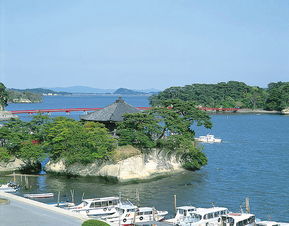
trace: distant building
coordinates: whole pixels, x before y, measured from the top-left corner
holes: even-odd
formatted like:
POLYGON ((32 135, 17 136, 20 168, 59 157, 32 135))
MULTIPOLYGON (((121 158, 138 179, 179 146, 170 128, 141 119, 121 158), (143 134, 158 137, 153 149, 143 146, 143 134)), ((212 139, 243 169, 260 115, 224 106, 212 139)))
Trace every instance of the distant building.
POLYGON ((116 123, 119 122, 123 121, 123 114, 128 113, 133 113, 139 112, 141 111, 127 103, 120 97, 114 102, 114 103, 102 109, 80 116, 80 119, 86 121, 93 121, 102 123, 111 131, 113 131, 116 127, 116 123))

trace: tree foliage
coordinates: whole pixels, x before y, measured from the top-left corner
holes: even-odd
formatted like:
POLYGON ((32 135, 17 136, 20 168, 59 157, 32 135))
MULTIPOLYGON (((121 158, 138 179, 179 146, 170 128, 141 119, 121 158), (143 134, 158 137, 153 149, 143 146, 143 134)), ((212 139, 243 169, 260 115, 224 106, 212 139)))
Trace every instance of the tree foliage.
POLYGON ((194 141, 195 132, 191 129, 193 125, 200 126, 204 126, 211 129, 212 125, 209 116, 204 112, 196 108, 194 103, 189 101, 183 101, 174 99, 163 101, 159 106, 147 111, 139 113, 127 114, 124 117, 124 122, 119 123, 117 131, 119 136, 120 144, 125 145, 129 144, 136 146, 144 151, 148 151, 153 148, 157 148, 166 151, 170 154, 175 154, 179 156, 183 162, 184 167, 188 169, 198 169, 202 166, 207 163, 207 158, 198 146, 197 147, 194 141))
POLYGON ((23 160, 28 166, 32 166, 36 163, 40 161, 45 157, 44 152, 40 144, 35 143, 35 135, 32 131, 30 122, 25 122, 18 119, 13 119, 2 127, 0 129, 0 146, 6 149, 8 154, 16 157, 23 160))
POLYGON ((104 160, 109 159, 115 146, 115 140, 109 133, 105 127, 101 124, 92 122, 84 123, 63 117, 50 118, 47 116, 37 115, 29 122, 25 122, 18 119, 13 119, 0 128, 0 153, 4 154, 3 160, 6 160, 10 156, 14 156, 23 160, 28 165, 33 165, 48 156, 55 160, 62 159, 68 164, 71 164, 77 162, 88 163, 98 159, 104 160))
POLYGON ((70 119, 63 117, 59 117, 54 119, 52 123, 48 125, 46 132, 46 139, 44 143, 44 147, 48 152, 51 158, 55 160, 64 159, 67 164, 71 164, 77 162, 85 163, 89 163, 94 161, 98 159, 105 160, 109 159, 115 146, 115 142, 114 138, 110 135, 107 129, 103 125, 99 123, 89 122, 82 124, 81 122, 70 119))
POLYGON ((87 220, 83 222, 81 226, 108 226, 110 225, 102 221, 98 220, 90 219, 91 220, 87 220))
POLYGON ((130 144, 139 148, 145 149, 148 148, 152 148, 156 146, 156 139, 161 132, 162 126, 159 124, 160 120, 153 115, 151 111, 146 112, 137 113, 131 114, 127 114, 123 115, 123 122, 119 123, 117 131, 118 135, 120 135, 119 140, 119 145, 125 145, 130 144))
POLYGON ((186 101, 194 101, 197 105, 207 107, 221 107, 230 108, 232 107, 249 108, 253 109, 258 108, 264 108, 264 104, 266 100, 266 92, 264 89, 254 86, 249 86, 242 82, 232 81, 226 82, 228 83, 223 82, 216 84, 197 84, 187 85, 183 87, 173 87, 169 88, 158 94, 154 95, 150 97, 150 101, 153 106, 158 106, 162 102, 169 99, 180 99, 186 101))
POLYGON ((279 82, 275 83, 270 83, 268 86, 268 91, 267 89, 268 95, 268 99, 266 100, 266 104, 265 109, 270 110, 275 110, 279 111, 288 107, 289 107, 289 82, 279 82))
POLYGON ((29 100, 31 102, 41 102, 42 100, 42 95, 40 94, 30 92, 26 91, 20 91, 12 89, 10 89, 6 92, 8 92, 8 102, 15 103, 21 102, 21 101, 25 100, 29 100))
POLYGON ((8 98, 8 92, 4 84, 0 82, 0 110, 4 109, 5 106, 7 106, 8 98))

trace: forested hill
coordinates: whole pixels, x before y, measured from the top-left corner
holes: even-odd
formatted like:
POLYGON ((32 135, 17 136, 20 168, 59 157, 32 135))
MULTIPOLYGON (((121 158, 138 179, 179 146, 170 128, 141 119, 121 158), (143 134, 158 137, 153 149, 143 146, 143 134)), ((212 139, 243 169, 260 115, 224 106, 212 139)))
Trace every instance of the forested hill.
POLYGON ((42 95, 35 93, 25 91, 21 91, 9 89, 10 90, 7 90, 8 97, 7 101, 11 103, 26 103, 41 102, 42 100, 42 95))
POLYGON ((215 84, 197 84, 187 85, 183 87, 171 87, 157 94, 150 97, 150 102, 152 106, 157 106, 162 100, 169 99, 179 99, 188 101, 189 100, 195 101, 197 105, 205 107, 224 107, 228 108, 235 107, 242 108, 274 110, 281 110, 289 106, 289 82, 270 83, 267 88, 262 88, 255 86, 249 86, 242 82, 232 81, 226 82, 222 82, 215 84))

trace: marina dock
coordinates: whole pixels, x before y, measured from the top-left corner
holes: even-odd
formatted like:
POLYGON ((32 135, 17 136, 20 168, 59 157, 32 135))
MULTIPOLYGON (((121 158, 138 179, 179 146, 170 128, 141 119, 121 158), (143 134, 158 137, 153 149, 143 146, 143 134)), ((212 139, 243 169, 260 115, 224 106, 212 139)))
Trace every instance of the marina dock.
POLYGON ((0 192, 0 198, 9 200, 9 203, 0 205, 0 225, 6 226, 10 225, 17 226, 37 226, 41 225, 46 226, 65 225, 76 226, 80 226, 85 219, 83 219, 78 215, 68 211, 39 202, 21 197, 11 194, 0 192))

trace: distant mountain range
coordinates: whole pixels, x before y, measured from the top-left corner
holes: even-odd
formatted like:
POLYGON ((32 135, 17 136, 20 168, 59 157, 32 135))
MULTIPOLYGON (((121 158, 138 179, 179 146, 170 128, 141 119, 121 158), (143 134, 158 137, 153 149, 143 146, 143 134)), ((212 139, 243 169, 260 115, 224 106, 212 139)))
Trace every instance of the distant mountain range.
POLYGON ((84 86, 72 86, 70 87, 58 87, 48 88, 48 89, 59 92, 79 93, 102 93, 100 94, 107 93, 112 93, 116 90, 114 89, 102 89, 90 87, 84 86))
POLYGON ((124 88, 114 89, 102 89, 84 86, 72 86, 70 87, 65 87, 45 88, 38 88, 20 89, 16 89, 12 88, 9 90, 13 91, 27 93, 32 93, 42 95, 62 95, 81 94, 105 94, 126 95, 147 95, 157 93, 161 92, 160 91, 156 89, 133 90, 131 89, 124 88))
POLYGON ((107 94, 119 94, 130 95, 147 94, 151 94, 160 92, 160 90, 154 89, 149 89, 139 90, 122 88, 116 89, 104 89, 96 88, 85 86, 72 86, 70 87, 60 87, 48 88, 46 89, 52 90, 58 92, 78 93, 88 93, 107 94))
POLYGON ((44 95, 54 94, 59 95, 63 95, 72 94, 69 92, 59 91, 55 91, 50 89, 42 88, 38 88, 22 89, 16 89, 12 88, 8 90, 14 91, 26 93, 32 93, 44 95))

